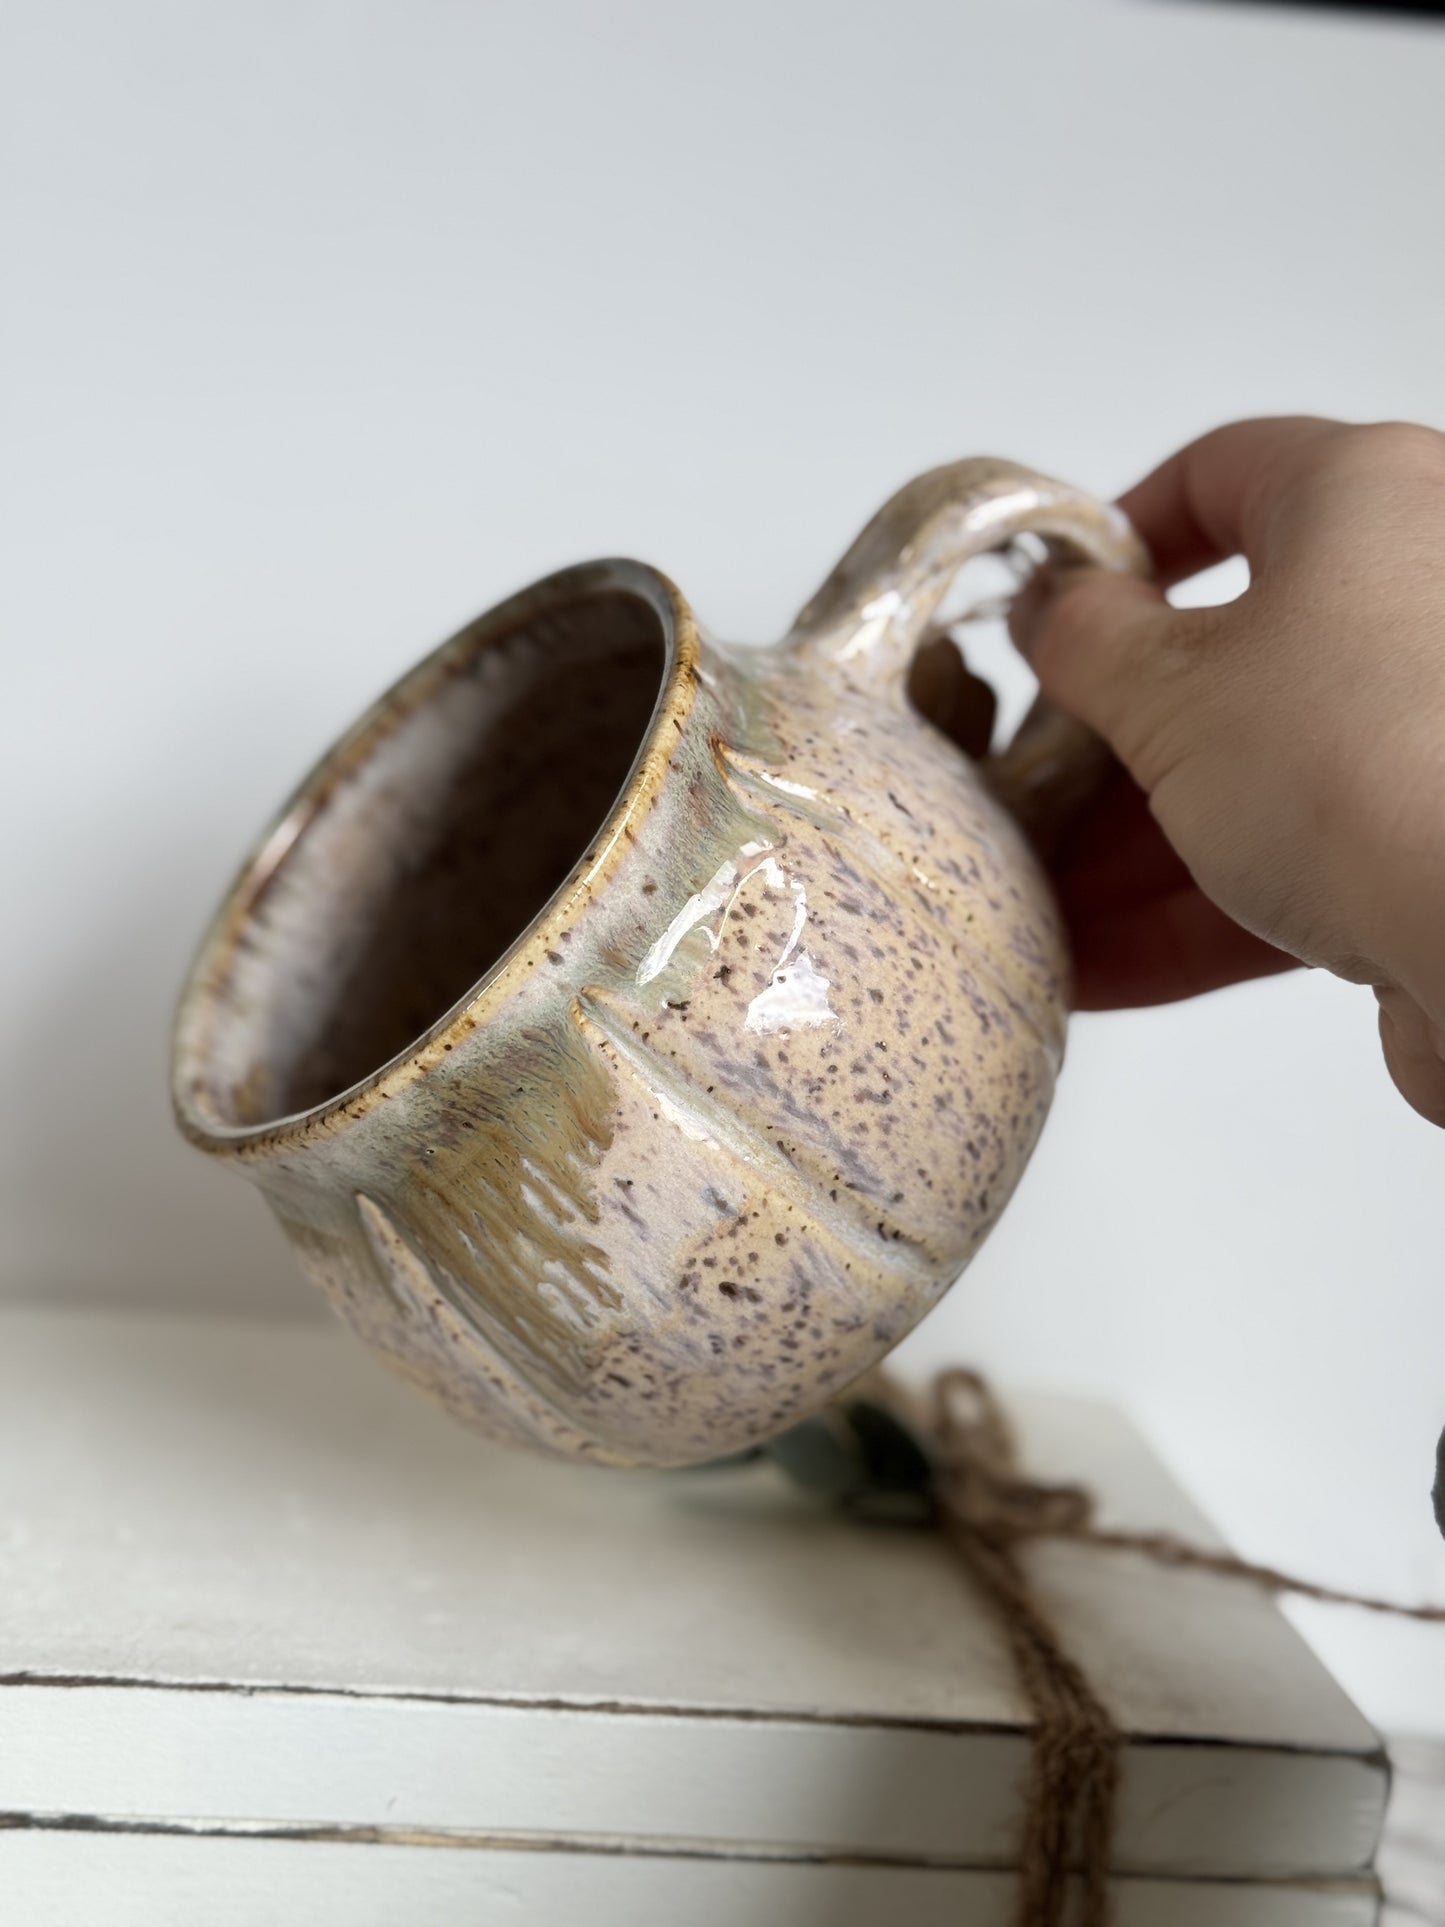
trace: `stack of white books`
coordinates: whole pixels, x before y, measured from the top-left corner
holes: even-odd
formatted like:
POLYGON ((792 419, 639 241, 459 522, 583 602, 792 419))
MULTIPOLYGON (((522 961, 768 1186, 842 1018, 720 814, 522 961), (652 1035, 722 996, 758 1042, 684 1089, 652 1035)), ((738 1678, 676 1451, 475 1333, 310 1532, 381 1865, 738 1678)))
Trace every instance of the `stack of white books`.
MULTIPOLYGON (((999 1631, 942 1543, 926 1531, 862 1526, 819 1507, 766 1466, 676 1475, 602 1472, 532 1461, 471 1438, 388 1377, 338 1329, 180 1317, 11 1312, 0 1318, 0 1910, 16 1927, 232 1927, 528 1922, 528 1927, 1003 1927, 1010 1921, 1030 1718, 999 1631)), ((1025 1554, 1040 1598, 1128 1736, 1115 1859, 1117 1927, 1362 1927, 1377 1916, 1372 1864, 1386 1796, 1387 1767, 1376 1735, 1266 1597, 1247 1583, 1160 1568, 1139 1557, 1058 1542, 1025 1554)), ((1219 1541, 1127 1424, 1098 1405, 1029 1396, 1013 1401, 1033 1471, 1091 1483, 1108 1522, 1219 1541)))

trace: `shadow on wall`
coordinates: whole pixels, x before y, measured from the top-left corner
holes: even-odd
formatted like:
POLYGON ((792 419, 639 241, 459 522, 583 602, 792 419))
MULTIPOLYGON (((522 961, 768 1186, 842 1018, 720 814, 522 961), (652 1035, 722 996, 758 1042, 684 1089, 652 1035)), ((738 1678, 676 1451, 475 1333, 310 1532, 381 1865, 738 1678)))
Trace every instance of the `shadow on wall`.
MULTIPOLYGON (((1261 8, 1289 5, 1300 11, 1314 11, 1372 16, 1383 14, 1435 17, 1445 20, 1445 0, 1226 0, 1227 4, 1237 8, 1242 5, 1261 8)), ((1220 5, 1222 0, 1205 0, 1210 5, 1220 5)))
POLYGON ((75 960, 30 1014, 12 1069, 11 1093, 20 1120, 3 1199, 4 1295, 11 1300, 75 1304, 119 1301, 206 1311, 325 1317, 324 1307, 300 1276, 279 1229, 258 1196, 182 1141, 171 1118, 168 1082, 169 1034, 175 998, 204 920, 226 877, 213 840, 185 842, 170 825, 144 840, 146 872, 125 895, 125 922, 100 921, 71 953, 75 960))

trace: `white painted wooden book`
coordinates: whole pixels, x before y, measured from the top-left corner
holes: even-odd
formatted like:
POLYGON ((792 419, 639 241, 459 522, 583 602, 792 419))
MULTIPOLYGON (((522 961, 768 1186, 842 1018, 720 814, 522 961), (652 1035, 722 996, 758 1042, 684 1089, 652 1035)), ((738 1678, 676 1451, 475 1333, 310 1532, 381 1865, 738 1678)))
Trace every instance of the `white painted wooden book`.
MULTIPOLYGON (((1005 1927, 1028 1721, 1002 1640, 942 1545, 923 1532, 861 1528, 818 1509, 766 1468, 684 1475, 602 1473, 533 1462, 474 1441, 387 1377, 338 1330, 200 1319, 16 1312, 0 1318, 0 1917, 18 1927, 493 1923, 716 1927, 1005 1927)), ((1246 1584, 1159 1569, 1138 1558, 1059 1543, 1027 1554, 1040 1596, 1130 1736, 1117 1856, 1118 1927, 1359 1927, 1377 1915, 1371 1866, 1387 1776, 1377 1737, 1268 1600, 1246 1584)), ((1094 1405, 1030 1397, 1015 1403, 1033 1470, 1090 1481, 1112 1521, 1218 1541, 1121 1419, 1094 1405)))

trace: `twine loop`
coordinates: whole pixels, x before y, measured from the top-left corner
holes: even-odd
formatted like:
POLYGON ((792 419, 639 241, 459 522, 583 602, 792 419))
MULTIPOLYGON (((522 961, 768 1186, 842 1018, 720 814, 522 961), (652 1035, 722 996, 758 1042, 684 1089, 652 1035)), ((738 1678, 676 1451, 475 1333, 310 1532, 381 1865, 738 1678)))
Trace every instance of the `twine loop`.
POLYGON ((1091 1495, 1078 1484, 1046 1484, 1020 1476, 1017 1443, 1006 1415, 985 1379, 978 1372, 962 1367, 952 1367, 938 1373, 930 1389, 931 1412, 924 1428, 932 1447, 934 1496, 950 1517, 990 1543, 1007 1546, 1037 1535, 1075 1536, 1091 1526, 1094 1508, 1091 1495))

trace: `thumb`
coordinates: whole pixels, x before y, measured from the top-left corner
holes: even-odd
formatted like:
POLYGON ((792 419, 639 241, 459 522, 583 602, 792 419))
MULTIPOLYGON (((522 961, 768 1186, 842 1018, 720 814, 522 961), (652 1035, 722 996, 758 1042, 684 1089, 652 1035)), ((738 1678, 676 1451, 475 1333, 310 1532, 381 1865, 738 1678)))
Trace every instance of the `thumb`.
POLYGON ((1176 644, 1184 613, 1174 610, 1157 584, 1143 577, 1094 567, 1049 565, 1039 570, 1014 602, 1010 615, 1011 637, 1037 675, 1043 694, 1102 736, 1140 784, 1149 789, 1150 744, 1158 740, 1161 725, 1187 697, 1181 683, 1182 656, 1176 644))

